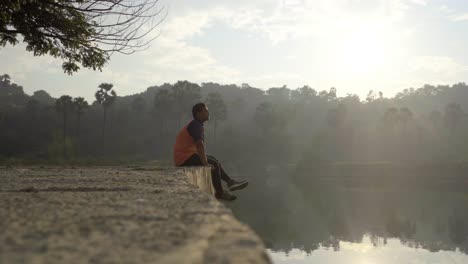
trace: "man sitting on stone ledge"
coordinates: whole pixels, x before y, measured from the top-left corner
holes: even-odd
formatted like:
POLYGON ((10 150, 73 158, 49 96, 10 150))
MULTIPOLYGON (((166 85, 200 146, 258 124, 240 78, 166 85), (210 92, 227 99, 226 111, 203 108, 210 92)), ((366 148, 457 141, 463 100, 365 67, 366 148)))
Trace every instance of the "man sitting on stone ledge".
POLYGON ((235 200, 237 197, 223 190, 221 179, 226 182, 230 191, 238 190, 244 188, 248 185, 248 181, 238 181, 234 180, 228 176, 217 159, 212 156, 206 155, 204 141, 204 127, 203 123, 209 119, 209 112, 207 106, 203 103, 198 103, 193 106, 192 110, 193 120, 183 127, 177 136, 174 148, 174 161, 176 166, 210 166, 212 173, 212 182, 215 189, 215 197, 219 199, 228 200, 235 200))

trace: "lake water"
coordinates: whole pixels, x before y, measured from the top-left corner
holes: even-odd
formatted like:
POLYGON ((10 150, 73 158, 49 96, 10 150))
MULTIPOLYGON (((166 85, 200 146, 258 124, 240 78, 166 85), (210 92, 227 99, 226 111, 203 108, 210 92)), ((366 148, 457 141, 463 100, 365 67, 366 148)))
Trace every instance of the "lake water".
MULTIPOLYGON (((468 263, 468 180, 453 179, 449 181, 437 181, 432 178, 418 177, 402 180, 392 176, 387 170, 385 178, 373 175, 352 178, 344 176, 332 177, 320 177, 317 173, 273 168, 267 170, 251 170, 237 175, 250 180, 249 188, 236 192, 238 200, 228 204, 237 218, 250 225, 263 240, 274 263, 341 263, 360 264, 383 263, 468 263)), ((439 175, 447 179, 451 177, 439 175)))

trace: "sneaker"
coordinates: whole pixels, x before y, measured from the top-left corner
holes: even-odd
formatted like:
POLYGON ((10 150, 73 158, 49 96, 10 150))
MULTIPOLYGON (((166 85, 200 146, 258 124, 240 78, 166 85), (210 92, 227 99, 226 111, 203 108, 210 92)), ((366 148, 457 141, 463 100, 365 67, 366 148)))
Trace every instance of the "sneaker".
POLYGON ((246 181, 237 181, 233 180, 232 182, 228 183, 229 190, 232 191, 239 190, 244 188, 248 186, 248 182, 246 181))
POLYGON ((221 200, 232 201, 236 199, 237 198, 236 196, 231 194, 227 192, 223 192, 222 194, 215 194, 215 196, 216 198, 221 200))

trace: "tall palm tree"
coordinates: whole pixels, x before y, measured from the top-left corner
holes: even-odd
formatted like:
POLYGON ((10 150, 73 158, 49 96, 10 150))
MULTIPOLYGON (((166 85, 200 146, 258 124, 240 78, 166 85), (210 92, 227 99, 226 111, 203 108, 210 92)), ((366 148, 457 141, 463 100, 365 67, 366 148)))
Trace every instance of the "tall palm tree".
POLYGON ((4 74, 0 76, 0 82, 5 82, 6 84, 10 84, 11 80, 10 76, 8 74, 4 74))
POLYGON ((67 124, 67 118, 72 109, 73 106, 72 101, 72 97, 68 96, 69 95, 64 95, 57 99, 55 103, 55 107, 57 112, 62 114, 63 126, 63 152, 64 158, 66 155, 66 144, 67 124))
POLYGON ((80 133, 80 123, 81 117, 85 111, 89 106, 87 101, 82 97, 78 97, 73 99, 73 104, 75 112, 77 116, 76 132, 76 136, 79 137, 80 133))
POLYGON ((105 146, 105 134, 106 120, 108 108, 114 103, 117 95, 115 91, 111 88, 113 88, 113 84, 109 83, 102 83, 98 86, 98 90, 95 94, 96 101, 103 107, 103 116, 102 137, 102 143, 103 149, 105 146))

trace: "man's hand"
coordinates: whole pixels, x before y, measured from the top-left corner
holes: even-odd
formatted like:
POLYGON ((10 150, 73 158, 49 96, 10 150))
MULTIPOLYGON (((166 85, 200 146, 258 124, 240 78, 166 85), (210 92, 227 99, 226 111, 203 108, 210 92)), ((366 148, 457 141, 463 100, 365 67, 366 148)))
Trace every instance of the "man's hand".
POLYGON ((210 167, 212 169, 214 169, 214 166, 213 165, 208 163, 206 155, 203 159, 202 157, 202 162, 203 166, 210 167))
POLYGON ((205 153, 205 149, 204 142, 202 140, 198 140, 197 142, 196 140, 196 145, 198 154, 200 157, 201 161, 204 167, 205 166, 211 167, 211 169, 214 169, 213 165, 209 164, 207 160, 207 157, 205 153))

